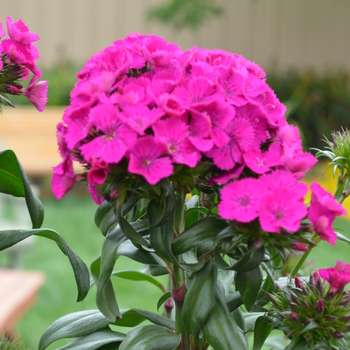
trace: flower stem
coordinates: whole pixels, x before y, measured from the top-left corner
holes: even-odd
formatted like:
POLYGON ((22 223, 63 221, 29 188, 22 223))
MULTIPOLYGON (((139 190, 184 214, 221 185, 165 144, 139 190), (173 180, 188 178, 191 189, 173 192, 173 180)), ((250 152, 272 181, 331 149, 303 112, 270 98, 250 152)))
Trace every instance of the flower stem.
MULTIPOLYGON (((302 255, 297 264, 294 268, 292 272, 292 278, 294 278, 297 274, 299 270, 309 255, 311 251, 314 247, 309 247, 308 251, 307 251, 302 255)), ((315 233, 312 237, 312 241, 317 245, 321 240, 318 234, 315 233)))

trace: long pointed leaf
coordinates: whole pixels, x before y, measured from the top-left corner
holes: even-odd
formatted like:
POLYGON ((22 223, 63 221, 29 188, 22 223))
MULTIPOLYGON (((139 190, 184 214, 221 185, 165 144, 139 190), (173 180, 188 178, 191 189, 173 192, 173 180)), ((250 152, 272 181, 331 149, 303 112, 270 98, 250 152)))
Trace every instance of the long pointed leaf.
POLYGON ((198 337, 205 320, 215 303, 215 286, 217 275, 217 269, 210 259, 203 268, 197 272, 193 274, 189 288, 185 296, 182 311, 182 321, 187 330, 196 337, 198 337))
POLYGON ((58 246, 61 250, 68 258, 72 266, 78 290, 78 294, 77 301, 83 300, 89 291, 90 281, 88 269, 85 264, 69 247, 65 241, 60 234, 53 230, 42 228, 44 229, 22 230, 8 230, 0 231, 0 251, 5 249, 17 243, 30 236, 35 235, 47 238, 55 241, 58 246))
POLYGON ((209 314, 203 327, 203 333, 205 338, 214 349, 231 349, 248 350, 248 345, 241 329, 236 324, 227 307, 225 299, 224 290, 222 286, 218 285, 216 289, 215 305, 214 306, 209 314))
POLYGON ((44 350, 51 344, 59 339, 80 337, 106 328, 110 322, 99 310, 87 310, 66 315, 54 321, 52 325, 47 328, 41 337, 39 344, 39 350, 44 350))
POLYGON ((181 339, 180 335, 174 335, 169 333, 166 328, 161 327, 152 325, 146 325, 148 326, 139 327, 132 330, 128 333, 124 341, 120 344, 119 350, 129 350, 133 349, 142 350, 175 350, 180 343, 181 339))
POLYGON ((119 348, 119 343, 124 340, 126 336, 121 333, 115 332, 109 329, 100 331, 84 336, 78 338, 69 343, 65 346, 59 348, 58 350, 91 350, 100 349, 105 346, 109 344, 112 346, 108 348, 115 350, 119 348))

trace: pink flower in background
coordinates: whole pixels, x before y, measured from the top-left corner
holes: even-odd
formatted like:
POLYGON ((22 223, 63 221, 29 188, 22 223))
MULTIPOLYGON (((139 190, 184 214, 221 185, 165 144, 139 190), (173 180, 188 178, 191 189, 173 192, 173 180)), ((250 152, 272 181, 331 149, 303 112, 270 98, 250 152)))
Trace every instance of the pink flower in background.
POLYGON ((245 223, 250 222, 258 217, 258 213, 261 196, 259 189, 260 185, 258 179, 247 178, 238 181, 234 181, 225 186, 221 192, 221 198, 218 207, 219 215, 225 219, 234 220, 245 223))
MULTIPOLYGON (((6 32, 3 28, 3 25, 1 21, 0 24, 0 40, 6 36, 6 32)), ((0 47, 1 49, 1 44, 0 47)))
POLYGON ((48 82, 46 81, 39 81, 38 83, 38 76, 34 75, 33 76, 29 84, 28 88, 23 89, 23 95, 36 107, 39 112, 42 112, 44 109, 48 99, 47 97, 48 89, 48 82))
POLYGON ((330 290, 328 290, 332 293, 335 293, 339 291, 342 291, 346 284, 350 283, 350 264, 348 263, 344 263, 340 261, 337 261, 336 266, 332 268, 318 270, 320 277, 325 280, 330 284, 330 290))
POLYGON ((312 192, 308 218, 312 224, 314 231, 319 235, 321 239, 326 241, 333 245, 334 245, 337 238, 336 234, 332 227, 333 222, 337 216, 346 215, 346 211, 341 204, 336 201, 332 194, 324 190, 320 185, 315 182, 313 182, 310 187, 312 192))
POLYGON ((30 33, 28 28, 20 18, 17 22, 12 22, 11 16, 7 16, 9 17, 6 17, 6 21, 9 37, 14 40, 22 44, 29 44, 40 39, 38 35, 34 33, 30 33))
POLYGON ((166 147, 160 142, 156 140, 151 136, 147 136, 138 140, 134 146, 130 153, 130 159, 128 167, 128 171, 133 174, 137 174, 142 176, 152 185, 154 185, 162 179, 172 175, 173 171, 173 166, 170 157, 163 155, 167 153, 166 147))

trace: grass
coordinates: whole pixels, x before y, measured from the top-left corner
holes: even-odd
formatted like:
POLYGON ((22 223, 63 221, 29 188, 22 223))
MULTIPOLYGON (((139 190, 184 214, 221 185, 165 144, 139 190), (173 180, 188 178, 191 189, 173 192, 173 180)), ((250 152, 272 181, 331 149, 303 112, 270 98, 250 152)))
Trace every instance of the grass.
MULTIPOLYGON (((25 316, 19 323, 17 329, 24 345, 23 349, 37 349, 40 337, 47 327, 58 318, 70 313, 83 310, 96 309, 95 302, 95 289, 91 290, 87 298, 81 303, 75 303, 77 293, 72 270, 67 258, 63 255, 54 242, 36 236, 35 244, 22 254, 22 260, 23 268, 27 270, 36 270, 44 272, 46 276, 46 283, 42 288, 36 305, 25 316)), ((94 214, 97 207, 90 199, 83 196, 75 196, 71 194, 59 201, 52 199, 43 200, 46 215, 43 227, 49 227, 59 232, 64 238, 73 251, 81 257, 88 266, 100 252, 104 238, 94 224, 94 214)), ((117 298, 120 308, 135 307, 156 311, 156 304, 162 292, 146 282, 132 282, 115 278, 114 282, 117 298)), ((350 249, 348 243, 340 242, 334 248, 324 241, 311 252, 310 257, 313 261, 311 269, 334 266, 338 259, 350 263, 350 249)), ((141 265, 126 258, 119 258, 115 268, 119 270, 132 269, 141 269, 141 265)), ((350 221, 342 219, 336 222, 335 226, 344 229, 344 234, 350 238, 350 221)), ((68 341, 59 341, 51 345, 49 349, 56 349, 68 341)))

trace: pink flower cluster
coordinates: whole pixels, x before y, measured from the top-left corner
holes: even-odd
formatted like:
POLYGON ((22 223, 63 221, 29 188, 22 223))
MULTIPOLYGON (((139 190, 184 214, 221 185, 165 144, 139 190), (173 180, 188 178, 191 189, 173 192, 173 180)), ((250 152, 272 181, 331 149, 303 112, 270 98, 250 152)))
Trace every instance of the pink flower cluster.
POLYGON ((337 261, 336 266, 331 268, 318 270, 318 272, 321 278, 327 281, 330 285, 329 293, 335 293, 339 291, 341 292, 348 283, 350 283, 350 264, 348 263, 344 263, 340 261, 337 261))
POLYGON ((36 67, 35 61, 40 57, 37 49, 33 42, 39 40, 39 36, 30 32, 28 28, 21 19, 13 23, 11 17, 7 17, 6 21, 8 36, 5 40, 6 33, 0 21, 0 52, 1 56, 0 65, 0 69, 7 69, 9 65, 17 69, 12 69, 8 74, 10 79, 3 87, 4 92, 15 95, 24 95, 39 111, 43 111, 47 101, 47 97, 48 85, 47 81, 37 81, 42 75, 40 70, 36 67), (27 80, 31 71, 33 75, 27 88, 25 88, 14 80, 20 79, 27 80), (13 81, 11 81, 11 74, 13 81))
MULTIPOLYGON (((53 169, 52 189, 57 198, 61 198, 78 180, 73 170, 72 160, 88 165, 87 177, 92 193, 103 183, 116 164, 126 160, 129 174, 142 176, 149 184, 154 185, 173 174, 175 163, 194 168, 200 162, 214 163, 213 175, 209 180, 209 184, 218 183, 223 184, 233 178, 238 178, 245 167, 257 176, 263 174, 261 181, 275 181, 269 178, 277 177, 281 181, 284 173, 293 178, 301 177, 317 161, 311 154, 303 152, 297 128, 287 124, 284 115, 285 109, 266 82, 264 71, 257 65, 241 56, 224 51, 193 48, 183 53, 179 47, 157 36, 132 34, 123 40, 119 40, 92 57, 77 76, 79 80, 71 94, 71 104, 64 113, 63 120, 57 127, 58 141, 62 162, 53 169), (277 173, 269 174, 275 169, 280 169, 277 173)), ((279 197, 291 210, 295 200, 298 204, 297 218, 306 215, 301 203, 305 189, 294 181, 296 186, 295 192, 287 186, 279 197), (292 191, 294 197, 288 196, 292 191)), ((253 178, 239 185, 259 192, 253 178)), ((296 223, 286 218, 280 226, 295 230, 296 223)), ((277 232, 277 226, 273 225, 266 212, 265 227, 277 232)), ((254 209, 244 220, 257 215, 254 209)))

